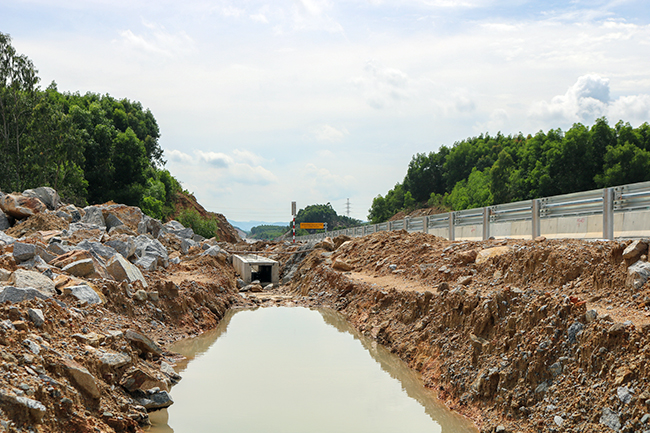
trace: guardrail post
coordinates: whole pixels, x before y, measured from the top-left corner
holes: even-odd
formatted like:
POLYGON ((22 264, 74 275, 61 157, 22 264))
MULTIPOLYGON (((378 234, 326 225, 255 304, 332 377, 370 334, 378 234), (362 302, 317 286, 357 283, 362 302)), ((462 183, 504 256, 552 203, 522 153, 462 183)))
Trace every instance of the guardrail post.
POLYGON ((425 234, 429 234, 429 216, 424 216, 423 222, 424 226, 423 230, 425 234))
POLYGON ((409 218, 407 217, 402 221, 404 221, 403 226, 404 224, 404 228, 407 232, 409 229, 409 218))
POLYGON ((388 231, 392 231, 392 227, 393 223, 392 221, 388 221, 388 231))
POLYGON ((489 239, 490 235, 490 208, 488 207, 484 207, 483 210, 483 240, 485 240, 489 239))
POLYGON ((540 236, 540 199, 533 199, 532 202, 532 231, 531 229, 532 235, 532 240, 540 236))
POLYGON ((449 240, 454 242, 455 238, 455 223, 454 212, 449 212, 449 240))
POLYGON ((614 230, 613 195, 613 188, 604 188, 603 193, 603 238, 607 240, 614 240, 614 230))

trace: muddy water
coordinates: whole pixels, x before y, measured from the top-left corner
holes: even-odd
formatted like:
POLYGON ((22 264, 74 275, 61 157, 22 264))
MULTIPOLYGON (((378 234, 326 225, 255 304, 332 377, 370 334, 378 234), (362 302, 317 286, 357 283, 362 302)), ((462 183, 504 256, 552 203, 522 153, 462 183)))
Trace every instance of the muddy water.
POLYGON ((318 311, 301 308, 265 308, 230 312, 214 331, 178 344, 172 349, 189 357, 189 363, 178 367, 183 380, 170 391, 176 403, 167 410, 151 413, 152 427, 150 433, 216 432, 233 433, 402 433, 477 433, 470 422, 449 411, 436 401, 431 391, 423 387, 419 377, 400 360, 382 347, 358 334, 337 313, 328 310, 318 311))

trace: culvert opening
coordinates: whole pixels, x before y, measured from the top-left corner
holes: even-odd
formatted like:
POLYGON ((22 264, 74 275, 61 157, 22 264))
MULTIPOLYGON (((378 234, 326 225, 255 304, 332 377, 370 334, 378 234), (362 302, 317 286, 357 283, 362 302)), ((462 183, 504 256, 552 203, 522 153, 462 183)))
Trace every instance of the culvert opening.
POLYGON ((251 276, 252 280, 258 280, 262 283, 273 283, 273 265, 256 265, 258 266, 253 265, 252 267, 251 276))

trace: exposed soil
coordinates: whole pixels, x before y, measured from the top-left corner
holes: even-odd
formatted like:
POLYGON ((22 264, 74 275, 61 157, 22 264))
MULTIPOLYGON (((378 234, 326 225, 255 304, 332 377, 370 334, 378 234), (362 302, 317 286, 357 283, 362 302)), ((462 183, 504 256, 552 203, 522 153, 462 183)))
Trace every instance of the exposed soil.
POLYGON ((342 313, 356 328, 390 349, 423 375, 426 385, 439 390, 439 396, 452 408, 474 419, 483 431, 529 432, 546 431, 643 431, 650 402, 650 387, 645 359, 650 348, 648 311, 650 283, 634 289, 626 282, 628 265, 645 255, 624 261, 622 254, 629 241, 593 242, 570 240, 451 242, 427 234, 399 232, 384 232, 346 242, 332 252, 334 245, 313 251, 301 264, 286 291, 301 295, 301 305, 332 307, 342 313), (335 271, 342 261, 353 268, 351 272, 335 271))

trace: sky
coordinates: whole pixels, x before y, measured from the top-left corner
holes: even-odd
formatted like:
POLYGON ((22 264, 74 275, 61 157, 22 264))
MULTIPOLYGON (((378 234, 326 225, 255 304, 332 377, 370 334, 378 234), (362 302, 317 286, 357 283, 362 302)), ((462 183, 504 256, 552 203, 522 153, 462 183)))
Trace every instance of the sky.
POLYGON ((17 52, 29 56, 38 70, 43 88, 55 80, 60 91, 107 94, 141 102, 158 120, 167 168, 209 210, 224 214, 230 220, 290 221, 292 200, 301 209, 308 205, 330 203, 339 214, 351 216, 365 221, 373 198, 402 181, 413 154, 428 153, 481 133, 526 134, 560 128, 567 131, 576 121, 590 126, 595 119, 606 115, 611 125, 622 119, 635 127, 650 120, 650 3, 646 0, 533 1, 521 0, 236 0, 152 0, 0 0, 0 32, 10 34, 17 52))

